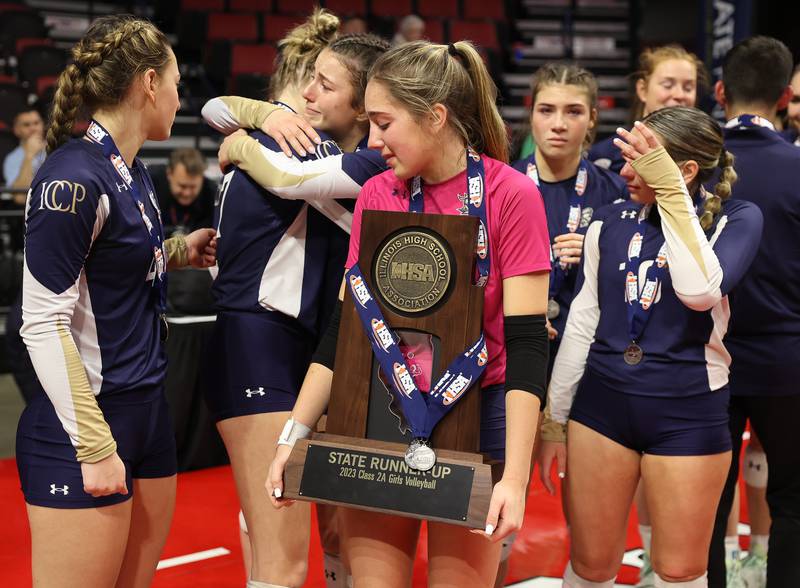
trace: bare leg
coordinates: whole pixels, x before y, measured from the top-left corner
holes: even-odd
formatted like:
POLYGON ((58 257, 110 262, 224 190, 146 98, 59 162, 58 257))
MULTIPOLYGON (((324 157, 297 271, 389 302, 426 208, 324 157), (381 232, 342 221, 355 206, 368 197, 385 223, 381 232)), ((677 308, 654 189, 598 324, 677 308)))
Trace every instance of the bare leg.
POLYGON ((169 477, 149 479, 134 479, 134 494, 127 546, 117 582, 116 588, 145 588, 151 585, 156 568, 169 532, 175 505, 177 476, 173 475, 169 477))
POLYGON ((705 456, 667 456, 645 455, 642 459, 642 476, 653 527, 652 558, 654 569, 661 579, 668 582, 685 582, 704 576, 708 563, 708 551, 714 524, 715 515, 731 461, 731 451, 705 456))
POLYGON ((303 585, 306 577, 310 527, 310 504, 299 501, 290 507, 277 510, 271 506, 264 488, 268 467, 274 456, 277 439, 288 417, 289 412, 276 412, 237 417, 220 421, 217 425, 229 454, 242 510, 247 524, 252 554, 251 578, 258 581, 294 587, 303 585))
POLYGON ((734 535, 738 536, 738 529, 740 510, 740 496, 739 487, 737 483, 732 506, 728 519, 726 530, 726 537, 734 536, 734 535))
POLYGON ((345 547, 355 588, 406 588, 411 585, 412 571, 420 525, 420 521, 412 519, 339 507, 339 520, 342 525, 340 538, 345 547))
POLYGON ((119 504, 100 508, 74 509, 59 509, 27 505, 27 509, 32 541, 32 571, 34 588, 112 588, 117 580, 127 544, 131 517, 132 499, 119 504))
POLYGON ((568 426, 566 491, 570 517, 572 569, 580 577, 591 582, 605 582, 615 577, 619 568, 625 546, 627 518, 639 478, 640 455, 576 421, 570 421, 568 426))
POLYGON ((499 542, 492 542, 482 535, 474 534, 465 528, 439 523, 428 523, 429 561, 429 588, 459 588, 464 586, 489 588, 494 586, 497 575, 501 546, 499 542))

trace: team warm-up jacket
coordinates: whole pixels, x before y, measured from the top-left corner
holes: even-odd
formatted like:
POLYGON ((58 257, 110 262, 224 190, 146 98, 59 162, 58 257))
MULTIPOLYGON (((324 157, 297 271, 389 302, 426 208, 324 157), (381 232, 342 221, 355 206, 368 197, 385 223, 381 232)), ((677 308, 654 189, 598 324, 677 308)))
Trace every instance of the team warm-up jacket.
POLYGON ((643 211, 643 206, 633 201, 616 204, 606 208, 590 225, 585 239, 581 274, 549 388, 552 419, 557 423, 566 424, 574 395, 582 378, 601 382, 606 386, 627 394, 678 397, 699 394, 719 389, 727 384, 730 357, 722 342, 730 315, 728 294, 749 267, 761 236, 763 216, 755 205, 737 200, 727 200, 713 225, 706 233, 700 226, 696 208, 702 201, 690 198, 678 168, 662 147, 636 160, 634 168, 656 190, 657 204, 643 211), (627 320, 626 279, 632 234, 643 230, 645 234, 638 265, 639 290, 642 297, 647 269, 655 263, 665 264, 668 269, 652 296, 649 322, 637 342, 643 350, 643 360, 637 365, 627 365, 622 354, 631 341, 627 320))
POLYGON ((764 232, 752 265, 731 296, 732 317, 726 344, 733 358, 731 378, 731 394, 756 395, 765 394, 784 395, 800 393, 800 265, 800 149, 782 138, 768 126, 725 129, 725 147, 734 154, 738 180, 733 186, 732 199, 752 202, 763 212, 764 232))

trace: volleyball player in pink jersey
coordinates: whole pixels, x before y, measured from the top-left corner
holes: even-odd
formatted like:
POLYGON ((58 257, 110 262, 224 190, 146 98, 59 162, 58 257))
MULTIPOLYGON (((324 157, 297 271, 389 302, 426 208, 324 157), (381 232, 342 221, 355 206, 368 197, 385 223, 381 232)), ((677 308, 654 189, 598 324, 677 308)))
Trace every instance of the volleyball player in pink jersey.
MULTIPOLYGON (((498 467, 485 532, 428 522, 429 582, 431 586, 494 586, 500 554, 500 540, 522 526, 532 447, 543 397, 548 343, 544 316, 548 295, 549 243, 543 205, 535 184, 507 166, 507 136, 495 104, 496 90, 480 57, 472 45, 464 41, 448 46, 415 41, 390 50, 375 63, 367 89, 366 105, 371 124, 370 147, 380 150, 391 169, 365 183, 355 210, 347 267, 357 264, 361 218, 364 209, 465 215, 480 207, 487 234, 488 255, 479 249, 478 259, 487 258, 483 327, 489 359, 476 394, 482 394, 481 450, 504 462, 498 467), (479 197, 470 198, 467 181, 481 174, 483 189, 479 197)), ((345 508, 343 540, 356 585, 409 586, 421 521, 345 508)), ((270 469, 266 486, 276 506, 282 506, 283 474, 292 443, 307 435, 329 401, 338 321, 332 320, 312 363, 270 469)))

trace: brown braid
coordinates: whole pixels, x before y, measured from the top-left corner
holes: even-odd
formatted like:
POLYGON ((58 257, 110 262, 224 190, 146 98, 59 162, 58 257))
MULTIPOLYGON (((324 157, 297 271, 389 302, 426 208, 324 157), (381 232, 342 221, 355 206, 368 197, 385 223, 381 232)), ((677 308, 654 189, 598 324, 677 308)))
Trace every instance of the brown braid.
POLYGON ((704 230, 708 230, 713 224, 715 218, 719 215, 723 201, 727 200, 731 196, 732 184, 737 180, 737 175, 733 166, 734 162, 734 155, 723 149, 719 159, 718 166, 721 170, 719 179, 715 186, 712 194, 708 194, 704 203, 704 211, 700 218, 700 224, 704 230))
POLYGON ((171 58, 167 37, 151 23, 130 15, 104 16, 95 21, 84 36, 72 49, 73 60, 59 77, 54 99, 47 136, 47 149, 49 154, 70 138, 76 120, 80 115, 92 113, 100 108, 115 106, 123 100, 134 78, 151 68, 160 74, 171 58))
POLYGON ((364 96, 366 88, 369 70, 378 58, 391 48, 390 43, 374 34, 349 34, 339 37, 327 48, 338 56, 340 60, 350 73, 353 92, 352 107, 357 110, 364 107, 364 96))

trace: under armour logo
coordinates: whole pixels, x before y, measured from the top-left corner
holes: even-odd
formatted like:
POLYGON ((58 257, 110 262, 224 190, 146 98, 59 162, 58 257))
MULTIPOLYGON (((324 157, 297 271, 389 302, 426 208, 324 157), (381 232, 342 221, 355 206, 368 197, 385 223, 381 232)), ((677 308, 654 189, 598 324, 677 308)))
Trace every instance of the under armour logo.
POLYGON ((254 390, 249 388, 248 387, 245 391, 246 397, 250 398, 254 395, 264 396, 265 392, 263 387, 260 387, 254 390))
POLYGON ((760 471, 761 469, 761 464, 759 463, 755 463, 752 461, 748 461, 748 468, 753 469, 757 470, 755 471, 760 471))
POLYGON ((324 572, 326 580, 329 579, 334 582, 336 582, 336 576, 335 572, 331 571, 328 571, 327 568, 324 572))
POLYGON ((128 188, 127 185, 123 184, 120 184, 115 182, 118 192, 123 192, 121 191, 126 190, 127 192, 128 188))
POLYGON ((621 214, 621 219, 634 219, 636 216, 636 211, 634 210, 623 210, 621 214))
POLYGON ((50 492, 53 496, 54 495, 58 492, 62 493, 64 495, 68 495, 69 493, 69 487, 68 485, 64 485, 64 486, 60 488, 56 486, 57 485, 53 483, 51 484, 50 485, 50 492))

